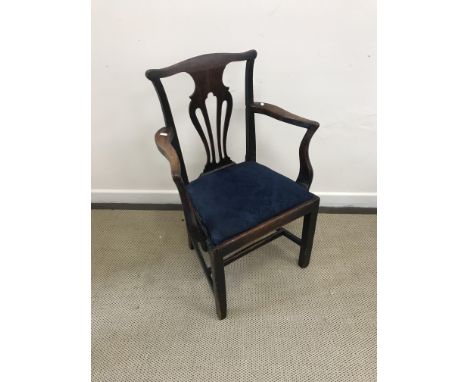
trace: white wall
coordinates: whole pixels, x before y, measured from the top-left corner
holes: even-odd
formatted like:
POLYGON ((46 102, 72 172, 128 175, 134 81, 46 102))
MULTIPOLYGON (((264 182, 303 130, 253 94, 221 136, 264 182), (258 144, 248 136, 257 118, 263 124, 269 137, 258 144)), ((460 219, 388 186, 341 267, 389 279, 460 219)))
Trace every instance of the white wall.
MULTIPOLYGON (((312 140, 309 154, 316 174, 310 191, 322 195, 322 205, 376 206, 376 0, 319 0, 231 1, 209 0, 92 0, 92 202, 171 203, 179 202, 166 161, 156 149, 153 139, 154 132, 164 125, 158 99, 151 83, 144 76, 145 69, 163 67, 196 55, 213 52, 238 52, 255 48, 258 52, 254 73, 254 100, 273 103, 297 114, 319 121, 322 125, 312 140)), ((297 175, 299 164, 297 151, 304 129, 287 125, 264 116, 257 116, 257 160, 294 179, 297 175)), ((188 117, 188 96, 192 93, 193 83, 187 73, 165 80, 190 177, 196 177, 203 168, 204 149, 188 117)), ((228 136, 228 152, 234 160, 242 161, 245 154, 245 131, 243 101, 244 64, 232 63, 226 68, 224 80, 234 96, 234 109, 228 136)))

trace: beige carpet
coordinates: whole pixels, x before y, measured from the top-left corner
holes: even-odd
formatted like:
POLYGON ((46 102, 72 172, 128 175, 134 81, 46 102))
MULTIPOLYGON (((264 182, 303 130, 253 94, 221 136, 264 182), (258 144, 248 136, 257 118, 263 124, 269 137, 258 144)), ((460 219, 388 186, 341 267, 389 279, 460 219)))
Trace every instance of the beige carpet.
MULTIPOLYGON (((211 291, 194 252, 188 249, 182 213, 178 211, 126 211, 94 210, 92 214, 92 381, 165 381, 376 381, 376 215, 319 214, 314 250, 309 268, 302 269, 297 265, 298 247, 283 237, 271 243, 226 267, 228 302, 228 316, 224 321, 218 321, 211 291)), ((296 235, 300 233, 300 222, 289 226, 296 235)))

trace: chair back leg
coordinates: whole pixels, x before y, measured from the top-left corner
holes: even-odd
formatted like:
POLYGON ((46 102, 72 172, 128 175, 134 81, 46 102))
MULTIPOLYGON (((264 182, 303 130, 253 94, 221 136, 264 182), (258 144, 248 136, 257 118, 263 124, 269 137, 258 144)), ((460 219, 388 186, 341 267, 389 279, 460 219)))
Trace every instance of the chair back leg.
POLYGON ((215 300, 217 315, 220 320, 225 319, 227 311, 226 294, 225 276, 223 259, 222 256, 217 255, 210 251, 211 272, 213 284, 213 289, 215 300))
POLYGON ((317 200, 312 211, 308 214, 304 216, 303 222, 302 237, 300 251, 299 259, 298 263, 300 267, 305 268, 309 265, 311 253, 312 249, 316 226, 316 222, 318 213, 319 205, 319 200, 317 200))

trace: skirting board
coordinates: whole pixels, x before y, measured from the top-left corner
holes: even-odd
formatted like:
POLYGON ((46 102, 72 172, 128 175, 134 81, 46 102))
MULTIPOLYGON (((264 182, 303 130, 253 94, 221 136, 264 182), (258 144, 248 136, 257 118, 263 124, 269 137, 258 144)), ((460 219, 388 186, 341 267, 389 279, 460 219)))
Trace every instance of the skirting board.
MULTIPOLYGON (((177 190, 143 190, 121 189, 93 189, 91 195, 91 203, 115 203, 138 204, 180 204, 180 199, 177 190)), ((373 208, 377 208, 377 193, 328 192, 315 192, 321 199, 320 205, 323 207, 350 207, 373 208)))

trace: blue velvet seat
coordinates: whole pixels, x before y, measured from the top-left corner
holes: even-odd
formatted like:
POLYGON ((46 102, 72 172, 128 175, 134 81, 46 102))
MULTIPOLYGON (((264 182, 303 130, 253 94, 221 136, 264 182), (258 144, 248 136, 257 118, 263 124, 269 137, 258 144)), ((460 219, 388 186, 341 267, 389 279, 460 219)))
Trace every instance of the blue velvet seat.
POLYGON ((210 237, 212 244, 216 245, 273 217, 308 200, 316 198, 317 197, 290 179, 256 162, 245 162, 220 169, 202 176, 187 185, 187 190, 193 205, 210 237))

